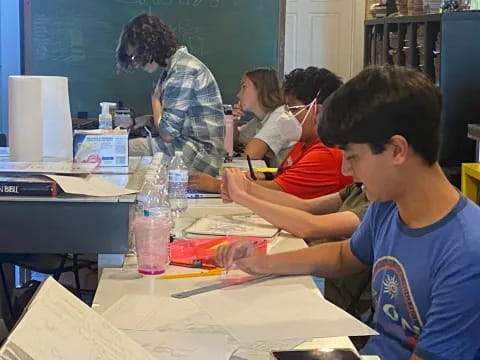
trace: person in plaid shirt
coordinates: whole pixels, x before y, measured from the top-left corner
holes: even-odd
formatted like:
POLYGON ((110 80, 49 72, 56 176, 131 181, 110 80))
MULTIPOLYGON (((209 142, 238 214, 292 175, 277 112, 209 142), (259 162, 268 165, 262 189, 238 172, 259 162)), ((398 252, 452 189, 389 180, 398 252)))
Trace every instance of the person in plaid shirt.
POLYGON ((225 157, 224 142, 224 122, 222 102, 220 91, 212 72, 198 59, 189 53, 186 47, 179 47, 173 30, 156 16, 142 14, 130 21, 122 30, 116 52, 118 69, 122 71, 128 71, 139 68, 151 73, 161 69, 162 71, 152 98, 153 120, 159 134, 151 143, 148 138, 131 139, 129 143, 129 153, 134 156, 148 155, 160 151, 171 157, 175 151, 183 151, 183 159, 189 168, 215 176, 225 157))

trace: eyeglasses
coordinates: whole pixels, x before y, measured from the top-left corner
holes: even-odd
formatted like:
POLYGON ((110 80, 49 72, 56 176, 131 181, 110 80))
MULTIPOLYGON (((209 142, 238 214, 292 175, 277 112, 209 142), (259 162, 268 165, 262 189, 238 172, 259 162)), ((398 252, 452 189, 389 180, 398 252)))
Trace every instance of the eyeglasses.
POLYGON ((306 109, 307 111, 306 115, 307 113, 308 115, 309 109, 310 109, 312 104, 309 104, 305 105, 287 106, 288 110, 295 116, 297 116, 304 112, 306 109))
POLYGON ((140 67, 142 64, 143 60, 142 58, 144 57, 137 55, 131 55, 129 59, 133 67, 140 67))
POLYGON ((139 68, 144 67, 144 66, 152 61, 152 56, 140 55, 136 54, 138 55, 127 55, 128 58, 131 65, 135 68, 139 68))

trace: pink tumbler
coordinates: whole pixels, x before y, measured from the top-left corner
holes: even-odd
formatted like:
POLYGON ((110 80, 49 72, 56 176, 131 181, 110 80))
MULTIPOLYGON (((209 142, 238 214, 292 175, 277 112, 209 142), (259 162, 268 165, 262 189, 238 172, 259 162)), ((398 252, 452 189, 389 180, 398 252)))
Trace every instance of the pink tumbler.
POLYGON ((134 233, 138 264, 138 271, 143 274, 149 274, 151 275, 163 273, 169 261, 169 241, 170 227, 167 219, 159 216, 147 216, 136 218, 134 222, 134 233))

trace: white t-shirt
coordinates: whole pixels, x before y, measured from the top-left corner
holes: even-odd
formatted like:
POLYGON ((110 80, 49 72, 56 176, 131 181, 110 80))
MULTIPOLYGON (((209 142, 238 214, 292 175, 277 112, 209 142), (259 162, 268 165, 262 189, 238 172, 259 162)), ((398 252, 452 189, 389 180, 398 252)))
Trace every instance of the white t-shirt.
POLYGON ((283 133, 281 132, 282 124, 292 121, 299 122, 283 105, 277 108, 273 111, 266 115, 264 119, 260 121, 259 119, 255 118, 239 128, 239 142, 246 144, 253 138, 256 138, 266 143, 269 148, 265 157, 270 167, 278 167, 295 143, 287 139, 283 133))

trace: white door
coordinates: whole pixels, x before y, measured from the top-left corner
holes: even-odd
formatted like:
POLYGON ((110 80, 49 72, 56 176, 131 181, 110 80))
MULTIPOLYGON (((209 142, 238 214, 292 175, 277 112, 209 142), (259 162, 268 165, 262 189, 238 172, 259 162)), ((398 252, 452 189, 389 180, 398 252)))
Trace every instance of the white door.
POLYGON ((334 72, 345 80, 349 79, 361 69, 363 46, 363 34, 364 0, 287 0, 286 9, 285 40, 285 74, 298 67, 304 68, 310 66, 314 66, 326 68, 334 72))

